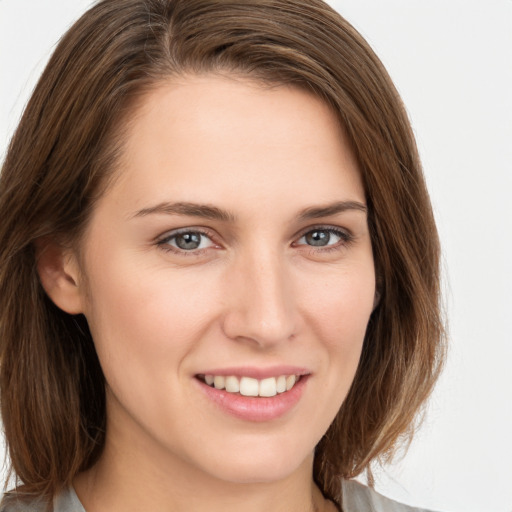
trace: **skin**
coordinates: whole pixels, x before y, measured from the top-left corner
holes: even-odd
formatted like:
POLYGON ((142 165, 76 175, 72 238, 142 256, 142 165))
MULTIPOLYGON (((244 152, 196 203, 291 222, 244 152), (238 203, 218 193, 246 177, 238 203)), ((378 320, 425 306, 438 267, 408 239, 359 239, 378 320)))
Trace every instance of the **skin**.
POLYGON ((312 479, 313 449, 338 412, 354 377, 375 296, 374 262, 364 206, 365 196, 357 163, 335 116, 323 102, 303 90, 283 86, 269 87, 236 76, 187 76, 160 85, 145 97, 130 124, 117 178, 96 205, 77 258, 76 253, 48 251, 39 266, 42 283, 56 304, 68 312, 86 314, 107 383, 107 436, 104 454, 92 469, 76 478, 75 489, 88 512, 119 511, 288 511, 331 510, 335 507, 321 496, 312 479), (305 367, 310 374, 299 402, 287 413, 273 421, 251 422, 227 414, 203 394, 196 375, 208 368, 243 366, 263 368, 283 364, 305 367), (210 205, 228 212, 233 219, 217 219, 162 211, 154 206, 178 202, 210 205), (184 230, 204 232, 199 249, 180 250, 173 235, 184 230), (349 200, 353 206, 339 213, 325 212, 318 218, 304 218, 303 211, 349 200), (310 233, 316 230, 328 239, 327 246, 312 246, 310 233))

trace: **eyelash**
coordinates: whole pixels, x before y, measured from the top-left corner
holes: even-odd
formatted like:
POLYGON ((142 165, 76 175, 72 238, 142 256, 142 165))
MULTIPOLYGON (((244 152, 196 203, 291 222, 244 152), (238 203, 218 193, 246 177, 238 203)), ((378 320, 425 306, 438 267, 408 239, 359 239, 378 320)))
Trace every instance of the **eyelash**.
MULTIPOLYGON (((317 231, 322 231, 339 237, 340 241, 333 245, 327 246, 315 246, 304 244, 299 245, 307 247, 314 253, 327 253, 340 250, 350 245, 354 240, 354 236, 350 233, 341 229, 328 226, 312 226, 298 236, 297 240, 301 239, 310 233, 317 231)), ((211 247, 200 249, 186 250, 171 246, 169 242, 181 235, 189 233, 199 234, 207 238, 214 244, 215 244, 211 233, 200 228, 187 228, 170 233, 155 242, 157 246, 166 252, 171 252, 183 256, 200 256, 211 247)))

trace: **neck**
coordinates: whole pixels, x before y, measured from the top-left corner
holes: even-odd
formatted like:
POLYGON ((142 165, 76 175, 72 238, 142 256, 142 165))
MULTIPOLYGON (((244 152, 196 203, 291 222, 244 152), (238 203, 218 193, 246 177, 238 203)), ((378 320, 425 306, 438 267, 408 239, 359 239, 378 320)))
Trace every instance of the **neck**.
POLYGON ((299 512, 323 512, 336 510, 332 503, 325 500, 312 478, 313 455, 307 458, 296 471, 277 481, 243 483, 226 481, 200 471, 179 459, 163 458, 161 454, 146 452, 146 456, 140 456, 138 450, 117 450, 115 443, 107 443, 103 454, 97 464, 76 478, 74 484, 78 496, 87 512, 133 512, 150 509, 154 512, 233 512, 288 512, 292 510, 299 512))
POLYGON ((292 475, 278 482, 244 483, 223 482, 212 478, 186 478, 187 472, 178 475, 172 471, 160 476, 158 480, 149 479, 143 473, 132 473, 127 479, 124 471, 113 474, 100 462, 92 469, 79 475, 73 483, 79 498, 87 512, 134 512, 142 510, 151 510, 155 512, 197 512, 207 510, 211 512, 263 512, 288 512, 292 510, 299 512, 323 512, 335 510, 323 497, 311 478, 304 478, 300 475, 292 475))

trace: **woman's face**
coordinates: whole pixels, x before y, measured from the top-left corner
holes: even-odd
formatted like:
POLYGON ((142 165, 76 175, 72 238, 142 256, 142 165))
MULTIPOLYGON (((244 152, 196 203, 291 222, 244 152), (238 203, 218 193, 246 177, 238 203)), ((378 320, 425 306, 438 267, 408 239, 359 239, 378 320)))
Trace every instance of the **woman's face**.
POLYGON ((142 467, 146 458, 157 464, 233 482, 261 482, 282 478, 311 464, 311 453, 339 410, 354 377, 375 295, 374 265, 365 209, 365 196, 357 164, 333 113, 320 100, 297 88, 266 87, 241 78, 204 75, 169 81, 147 95, 130 124, 118 177, 97 204, 83 242, 82 309, 87 318, 107 383, 107 451, 115 457, 128 449, 131 459, 142 467))

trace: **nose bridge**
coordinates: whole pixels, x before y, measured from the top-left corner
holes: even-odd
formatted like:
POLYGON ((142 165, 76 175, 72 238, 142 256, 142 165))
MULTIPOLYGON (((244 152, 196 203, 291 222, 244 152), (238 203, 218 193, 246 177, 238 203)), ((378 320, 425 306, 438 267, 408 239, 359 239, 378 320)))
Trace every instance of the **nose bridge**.
POLYGON ((270 345, 288 340, 296 331, 295 310, 291 282, 289 272, 284 256, 276 249, 261 246, 256 249, 240 255, 235 264, 231 280, 232 290, 232 298, 226 315, 225 328, 226 334, 233 338, 239 338, 250 339, 262 346, 270 345))

